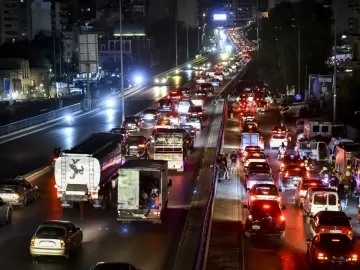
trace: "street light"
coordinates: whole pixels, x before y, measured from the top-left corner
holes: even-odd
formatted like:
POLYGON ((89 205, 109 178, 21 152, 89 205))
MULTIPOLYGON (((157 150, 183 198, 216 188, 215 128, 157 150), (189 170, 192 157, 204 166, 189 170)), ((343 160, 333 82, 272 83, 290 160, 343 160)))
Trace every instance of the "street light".
POLYGON ((336 21, 336 13, 335 9, 333 9, 334 13, 334 62, 333 81, 333 125, 337 124, 336 123, 336 104, 337 94, 336 83, 337 69, 337 65, 336 61, 337 61, 336 49, 337 45, 337 41, 336 21))
POLYGON ((122 0, 119 0, 119 18, 120 20, 119 25, 120 43, 120 66, 121 74, 120 83, 120 87, 122 95, 121 94, 122 106, 122 123, 125 119, 125 115, 124 96, 124 80, 123 61, 123 40, 122 21, 122 0))

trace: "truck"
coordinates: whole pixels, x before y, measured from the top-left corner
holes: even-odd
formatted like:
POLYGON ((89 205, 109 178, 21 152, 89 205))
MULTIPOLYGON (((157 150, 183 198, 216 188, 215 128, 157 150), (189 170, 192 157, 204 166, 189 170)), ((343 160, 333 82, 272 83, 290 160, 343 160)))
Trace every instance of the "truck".
POLYGON ((352 178, 352 174, 353 170, 352 166, 354 165, 353 159, 360 151, 360 143, 342 143, 336 146, 335 155, 335 160, 333 161, 335 174, 338 179, 345 185, 351 186, 350 185, 352 178))
POLYGON ((57 196, 63 208, 72 208, 77 204, 81 202, 88 202, 92 204, 94 208, 100 208, 104 209, 108 205, 111 195, 111 178, 124 161, 121 149, 121 144, 123 140, 122 136, 118 134, 106 133, 100 133, 92 134, 82 142, 68 150, 64 150, 60 157, 56 160, 54 170, 55 180, 56 184, 57 196))
POLYGON ((264 147, 264 142, 262 138, 259 133, 243 132, 242 131, 241 136, 240 147, 241 151, 244 151, 246 146, 259 146, 263 151, 264 147))
POLYGON ((304 120, 304 138, 308 140, 312 138, 321 137, 329 137, 329 139, 332 135, 332 126, 333 126, 331 122, 319 121, 308 120, 304 120))
POLYGON ((184 171, 185 163, 188 156, 188 150, 187 143, 183 131, 175 129, 163 129, 157 130, 154 134, 153 138, 154 144, 154 160, 163 160, 168 161, 168 169, 174 169, 178 171, 184 171))
POLYGON ((137 221, 146 221, 154 223, 165 223, 168 204, 168 190, 172 185, 172 180, 168 178, 168 166, 167 161, 153 160, 128 160, 118 169, 117 188, 117 220, 122 222, 137 221))

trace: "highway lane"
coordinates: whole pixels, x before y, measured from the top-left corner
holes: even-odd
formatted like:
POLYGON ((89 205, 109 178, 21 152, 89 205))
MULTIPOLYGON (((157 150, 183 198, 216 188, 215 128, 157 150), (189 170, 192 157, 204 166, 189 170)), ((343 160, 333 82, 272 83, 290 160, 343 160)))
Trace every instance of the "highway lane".
MULTIPOLYGON (((194 176, 198 168, 198 163, 208 131, 207 127, 199 133, 195 143, 196 150, 189 158, 189 170, 183 173, 170 173, 173 184, 169 201, 170 214, 169 223, 165 225, 141 224, 130 224, 126 225, 116 222, 116 211, 113 207, 105 211, 96 211, 87 205, 82 209, 67 209, 63 211, 60 206, 55 194, 53 174, 49 173, 33 181, 39 188, 42 196, 38 202, 32 203, 25 208, 15 211, 13 218, 13 225, 0 228, 0 252, 2 261, 0 269, 34 269, 38 270, 77 269, 87 269, 99 261, 126 261, 132 263, 141 269, 168 269, 172 257, 175 252, 188 209, 190 205, 196 181, 194 176), (39 223, 47 219, 63 219, 72 221, 84 230, 84 243, 82 251, 70 261, 47 259, 40 260, 34 263, 31 258, 28 251, 30 239, 39 223)), ((211 114, 212 106, 208 104, 205 108, 205 113, 211 114)), ((88 125, 95 120, 89 120, 88 125)))
MULTIPOLYGON (((90 114, 75 120, 74 126, 69 126, 65 123, 16 139, 0 145, 0 162, 2 169, 0 174, 2 178, 6 178, 13 177, 24 174, 32 170, 51 163, 52 156, 52 152, 55 147, 60 147, 64 149, 69 148, 83 140, 89 134, 93 132, 108 131, 112 128, 121 124, 121 102, 117 102, 115 108, 111 109, 105 109, 93 114, 90 114)), ((132 115, 148 107, 166 95, 171 87, 161 86, 153 86, 127 98, 125 102, 125 111, 126 115, 132 115)), ((196 72, 182 72, 181 76, 176 76, 172 78, 177 87, 181 85, 193 77, 196 72)), ((216 63, 218 56, 211 56, 208 62, 216 63)))

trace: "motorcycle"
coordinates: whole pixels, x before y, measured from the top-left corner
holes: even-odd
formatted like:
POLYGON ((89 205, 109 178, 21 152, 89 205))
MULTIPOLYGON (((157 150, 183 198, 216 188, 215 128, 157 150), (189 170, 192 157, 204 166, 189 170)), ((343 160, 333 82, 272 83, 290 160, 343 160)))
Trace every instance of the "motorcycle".
POLYGON ((286 152, 286 148, 280 148, 279 151, 278 156, 278 160, 282 160, 284 157, 286 152))
POLYGON ((348 199, 347 197, 342 199, 341 198, 340 203, 341 211, 345 211, 347 208, 348 203, 348 199))

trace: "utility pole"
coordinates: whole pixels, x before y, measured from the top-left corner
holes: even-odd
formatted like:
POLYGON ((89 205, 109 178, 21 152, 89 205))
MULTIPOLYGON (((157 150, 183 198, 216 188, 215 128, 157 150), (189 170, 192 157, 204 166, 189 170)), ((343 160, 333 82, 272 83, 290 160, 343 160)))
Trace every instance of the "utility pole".
POLYGON ((55 36, 56 34, 54 30, 53 35, 53 59, 54 67, 53 65, 54 79, 56 91, 56 98, 58 98, 58 93, 56 85, 56 77, 57 71, 56 58, 57 60, 56 53, 56 41, 55 36))
POLYGON ((190 24, 186 23, 186 37, 187 35, 186 39, 187 51, 186 50, 187 58, 187 62, 189 59, 189 25, 190 24))
POLYGON ((296 92, 300 93, 301 91, 301 78, 300 80, 301 72, 301 29, 299 24, 298 26, 298 91, 296 92))
POLYGON ((256 0, 256 22, 257 32, 256 30, 257 36, 257 49, 259 53, 259 15, 258 17, 259 9, 259 0, 256 0))
POLYGON ((333 80, 333 123, 335 126, 336 122, 336 110, 337 92, 336 85, 337 67, 337 62, 336 64, 337 59, 336 50, 337 44, 337 40, 336 21, 336 13, 335 9, 333 9, 334 13, 334 61, 333 80))
POLYGON ((119 25, 120 43, 120 70, 121 72, 120 83, 122 107, 122 122, 124 121, 125 117, 125 112, 124 97, 125 99, 124 90, 124 79, 123 60, 123 40, 122 21, 122 0, 119 0, 119 16, 120 20, 119 25))
POLYGON ((177 18, 177 12, 176 10, 175 17, 175 61, 176 59, 175 65, 177 68, 178 64, 178 35, 177 31, 178 33, 177 18))

